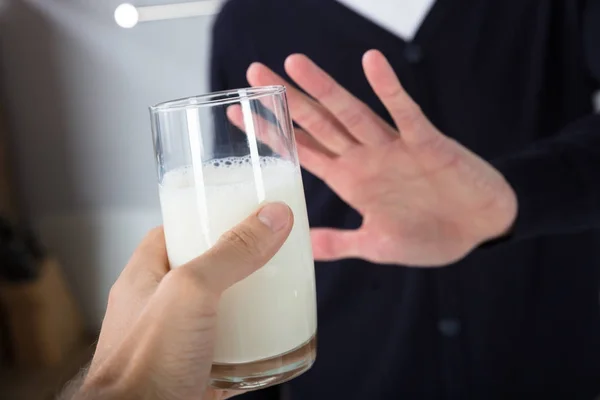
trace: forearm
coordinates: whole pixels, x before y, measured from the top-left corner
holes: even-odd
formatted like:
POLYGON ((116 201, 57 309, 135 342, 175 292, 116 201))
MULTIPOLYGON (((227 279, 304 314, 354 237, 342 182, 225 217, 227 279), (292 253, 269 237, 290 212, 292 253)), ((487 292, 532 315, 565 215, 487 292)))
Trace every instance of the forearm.
POLYGON ((141 399, 139 392, 133 385, 126 384, 125 381, 98 377, 90 377, 88 373, 89 371, 89 366, 80 371, 65 387, 62 392, 57 398, 57 400, 109 400, 126 399, 130 400, 141 399))
POLYGON ((562 234, 600 228, 600 141, 600 115, 594 115, 583 119, 567 127, 557 136, 536 144, 525 150, 512 155, 495 160, 494 164, 503 174, 516 192, 519 205, 518 215, 510 236, 516 239, 555 234, 562 234))
POLYGON ((95 397, 86 397, 82 392, 85 381, 89 370, 89 366, 82 369, 74 378, 69 381, 61 393, 57 398, 57 400, 74 400, 92 398, 90 399, 95 399, 95 397))
POLYGON ((125 394, 117 394, 113 392, 108 391, 104 389, 99 389, 83 388, 80 383, 79 385, 75 390, 66 392, 57 399, 60 400, 108 400, 127 399, 131 399, 135 398, 125 394))
POLYGON ((57 400, 73 400, 77 399, 77 395, 83 384, 84 378, 85 380, 85 375, 86 371, 82 371, 78 376, 74 377, 64 388, 57 398, 57 400))

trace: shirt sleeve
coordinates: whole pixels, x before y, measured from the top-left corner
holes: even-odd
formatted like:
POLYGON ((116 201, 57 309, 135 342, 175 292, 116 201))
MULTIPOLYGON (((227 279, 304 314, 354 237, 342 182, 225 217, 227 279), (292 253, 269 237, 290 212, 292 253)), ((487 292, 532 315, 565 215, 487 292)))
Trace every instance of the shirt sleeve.
POLYGON ((519 206, 518 215, 509 238, 514 239, 528 238, 543 235, 570 233, 591 229, 600 228, 600 115, 592 115, 569 126, 559 135, 550 139, 536 144, 525 150, 492 162, 504 176, 516 192, 519 206))
POLYGON ((589 71, 593 78, 595 79, 596 87, 600 89, 600 0, 588 0, 583 17, 583 46, 589 71))
MULTIPOLYGON (((534 144, 525 150, 494 161, 494 165, 505 177, 517 194, 519 206, 517 219, 509 236, 499 241, 547 235, 571 233, 600 228, 600 115, 590 115, 566 127, 559 134, 541 142, 534 144)), ((582 20, 583 44, 587 66, 590 73, 592 85, 598 89, 600 80, 600 0, 588 0, 585 6, 582 20)))

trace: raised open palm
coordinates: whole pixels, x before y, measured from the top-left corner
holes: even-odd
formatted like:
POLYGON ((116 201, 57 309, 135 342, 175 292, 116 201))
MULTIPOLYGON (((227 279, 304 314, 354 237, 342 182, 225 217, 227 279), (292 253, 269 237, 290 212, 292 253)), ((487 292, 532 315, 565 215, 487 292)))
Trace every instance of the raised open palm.
POLYGON ((316 260, 331 260, 345 258, 361 258, 375 262, 420 266, 436 266, 449 264, 463 257, 482 242, 506 233, 517 215, 517 202, 514 192, 503 176, 488 163, 436 129, 404 90, 388 62, 380 52, 372 50, 366 53, 363 60, 364 72, 371 86, 394 120, 397 129, 390 126, 364 104, 348 92, 304 55, 292 55, 286 60, 285 67, 287 73, 310 97, 289 85, 279 76, 262 64, 252 64, 248 71, 248 80, 252 86, 286 85, 292 117, 303 129, 296 130, 299 158, 303 167, 321 179, 345 201, 363 215, 363 225, 357 230, 348 231, 323 228, 312 229, 314 255, 316 260))

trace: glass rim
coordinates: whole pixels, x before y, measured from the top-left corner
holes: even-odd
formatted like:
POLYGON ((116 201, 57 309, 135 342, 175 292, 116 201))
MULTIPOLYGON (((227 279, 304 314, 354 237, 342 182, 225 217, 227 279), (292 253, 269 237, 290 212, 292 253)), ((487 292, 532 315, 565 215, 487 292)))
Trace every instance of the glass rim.
POLYGON ((151 113, 168 112, 173 112, 191 109, 220 106, 239 102, 243 100, 256 100, 265 97, 283 94, 286 90, 283 85, 272 85, 270 86, 251 87, 219 91, 162 102, 150 107, 151 113))

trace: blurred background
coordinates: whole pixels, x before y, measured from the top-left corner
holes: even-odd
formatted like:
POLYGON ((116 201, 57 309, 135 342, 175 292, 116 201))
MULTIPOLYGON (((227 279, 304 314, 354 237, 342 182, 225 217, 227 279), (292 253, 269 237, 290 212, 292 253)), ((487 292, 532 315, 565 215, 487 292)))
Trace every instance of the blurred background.
MULTIPOLYGON (((53 399, 54 392, 88 360, 93 348, 94 336, 100 327, 109 289, 140 239, 152 227, 160 224, 160 217, 148 106, 163 101, 207 92, 210 28, 214 15, 193 18, 143 23, 132 29, 123 29, 115 24, 113 13, 122 0, 0 0, 0 208, 2 220, 0 233, 10 248, 4 249, 0 261, 4 278, 0 288, 1 311, 0 322, 0 399, 53 399), (11 270, 8 261, 26 268, 11 270), (17 339, 9 336, 10 326, 17 331, 17 339)), ((172 0, 132 0, 136 6, 176 3, 172 0)), ((595 101, 600 110, 600 95, 595 101)))
MULTIPOLYGON (((81 315, 82 327, 63 326, 61 336, 80 330, 93 336, 81 346, 87 353, 101 324, 109 289, 146 231, 161 223, 148 106, 163 101, 207 92, 211 16, 143 23, 132 29, 123 29, 115 24, 114 13, 121 0, 0 0, 0 98, 2 162, 0 166, 3 228, 16 246, 44 247, 35 261, 20 258, 23 264, 34 263, 28 276, 12 276, 4 256, 0 262, 14 284, 5 291, 5 303, 15 303, 9 313, 34 315, 36 311, 22 309, 22 302, 31 303, 31 287, 36 285, 37 301, 45 297, 45 292, 56 293, 63 280, 67 294, 55 307, 61 309, 56 318, 70 318, 65 304, 73 304, 73 314, 81 315), (55 260, 58 279, 45 278, 48 260, 55 260), (28 232, 14 233, 16 226, 29 228, 41 244, 33 243, 28 232)), ((43 365, 55 366, 66 362, 72 369, 87 357, 79 351, 73 356, 61 356, 54 348, 56 355, 45 360, 14 354, 15 349, 7 349, 6 328, 2 364, 24 364, 18 369, 43 373, 43 365)), ((20 395, 17 381, 31 381, 30 376, 17 378, 12 371, 0 374, 0 382, 12 382, 12 390, 0 387, 0 399, 47 399, 52 388, 20 395)), ((134 0, 134 6, 176 3, 171 0, 134 0)), ((13 321, 14 316, 5 315, 4 320, 24 327, 45 322, 13 321)), ((47 342, 53 340, 50 334, 43 338, 27 339, 47 342)), ((53 313, 40 306, 40 314, 53 313)), ((53 376, 46 379, 55 386, 53 376)))

